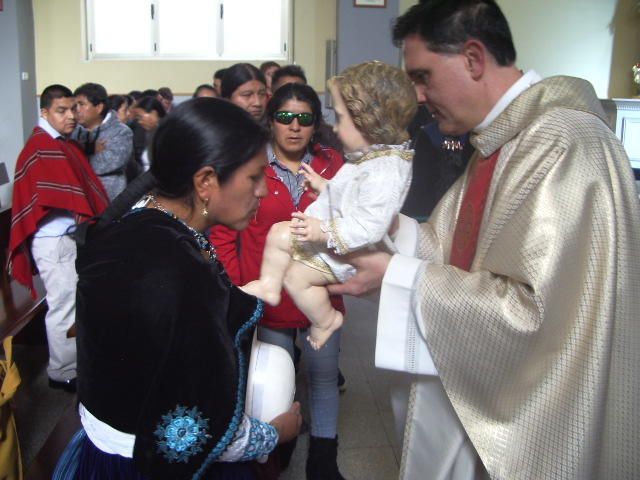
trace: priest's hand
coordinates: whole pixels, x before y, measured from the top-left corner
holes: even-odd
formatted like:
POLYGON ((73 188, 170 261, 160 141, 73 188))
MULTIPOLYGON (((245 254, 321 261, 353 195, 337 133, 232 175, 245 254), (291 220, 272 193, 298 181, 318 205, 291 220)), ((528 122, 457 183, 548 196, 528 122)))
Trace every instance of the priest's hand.
POLYGON ((286 443, 298 436, 302 423, 302 418, 300 410, 300 402, 294 402, 289 410, 273 419, 270 423, 277 431, 279 436, 278 443, 286 443))
POLYGON ((389 253, 381 251, 372 251, 360 250, 343 257, 345 261, 355 267, 357 271, 356 275, 351 278, 344 283, 331 284, 327 286, 330 294, 360 296, 380 288, 381 287, 383 278, 392 256, 389 253))

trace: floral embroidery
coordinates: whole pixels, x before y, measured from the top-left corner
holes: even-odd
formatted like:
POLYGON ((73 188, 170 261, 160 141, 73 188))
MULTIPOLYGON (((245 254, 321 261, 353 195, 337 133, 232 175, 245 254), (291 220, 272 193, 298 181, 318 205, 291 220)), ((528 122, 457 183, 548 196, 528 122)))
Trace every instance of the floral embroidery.
POLYGON ((209 424, 209 420, 201 418, 201 414, 196 407, 189 409, 178 404, 175 410, 171 411, 162 417, 162 423, 158 425, 154 433, 158 441, 158 452, 162 454, 170 463, 177 462, 187 463, 189 458, 202 451, 202 447, 211 436, 208 434, 209 424))

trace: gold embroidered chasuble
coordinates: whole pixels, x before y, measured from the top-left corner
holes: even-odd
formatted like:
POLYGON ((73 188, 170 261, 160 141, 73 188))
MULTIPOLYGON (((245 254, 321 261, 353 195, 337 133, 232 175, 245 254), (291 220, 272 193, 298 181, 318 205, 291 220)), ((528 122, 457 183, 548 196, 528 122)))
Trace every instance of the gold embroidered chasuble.
MULTIPOLYGON (((604 113, 590 83, 576 78, 554 77, 535 84, 515 99, 491 125, 470 140, 484 158, 501 149, 488 195, 475 256, 469 273, 447 265, 458 212, 468 174, 463 175, 442 200, 428 223, 421 225, 419 257, 430 261, 421 275, 419 293, 426 340, 450 401, 492 478, 509 479, 621 479, 640 478, 640 208, 629 161, 620 143, 604 122, 604 113)), ((415 388, 410 403, 406 437, 429 404, 416 404, 415 388)), ((406 443, 402 471, 408 461, 406 443)))

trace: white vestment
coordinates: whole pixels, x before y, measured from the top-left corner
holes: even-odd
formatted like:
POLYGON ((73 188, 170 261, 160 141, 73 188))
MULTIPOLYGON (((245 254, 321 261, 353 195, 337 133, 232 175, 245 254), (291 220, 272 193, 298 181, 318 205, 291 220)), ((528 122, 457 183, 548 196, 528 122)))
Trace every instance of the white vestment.
MULTIPOLYGON (((407 305, 398 305, 398 329, 402 330, 402 315, 410 309, 415 323, 408 350, 419 351, 410 343, 425 342, 448 398, 491 477, 502 479, 617 479, 640 478, 640 383, 637 379, 640 366, 640 210, 634 180, 624 149, 605 123, 605 116, 591 86, 583 80, 556 76, 533 85, 510 102, 482 131, 474 133, 470 139, 483 159, 500 150, 484 210, 474 259, 468 272, 449 265, 453 236, 470 170, 444 196, 429 221, 418 229, 418 258, 393 257, 381 290, 381 314, 389 289, 406 293, 407 305), (403 266, 404 277, 399 284, 389 285, 396 266, 403 266)), ((433 439, 455 437, 455 433, 434 430, 450 422, 440 407, 446 399, 437 395, 431 378, 419 380, 410 395, 401 477, 406 479, 441 478, 426 469, 433 439)), ((395 361, 422 372, 429 362, 404 358, 395 361)), ((464 461, 464 447, 456 453, 454 440, 446 453, 464 461)), ((385 337, 379 335, 377 349, 384 346, 385 337)))

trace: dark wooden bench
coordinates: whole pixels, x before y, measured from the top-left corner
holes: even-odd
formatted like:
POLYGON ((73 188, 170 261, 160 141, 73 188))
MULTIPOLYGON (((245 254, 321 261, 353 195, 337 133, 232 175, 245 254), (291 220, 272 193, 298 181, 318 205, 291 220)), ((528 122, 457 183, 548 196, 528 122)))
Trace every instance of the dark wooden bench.
POLYGON ((0 211, 0 263, 2 267, 0 278, 1 299, 0 304, 0 341, 10 335, 15 336, 35 317, 43 312, 46 308, 43 285, 39 277, 34 278, 37 298, 32 298, 29 290, 10 277, 6 269, 11 217, 11 211, 8 207, 0 211))

